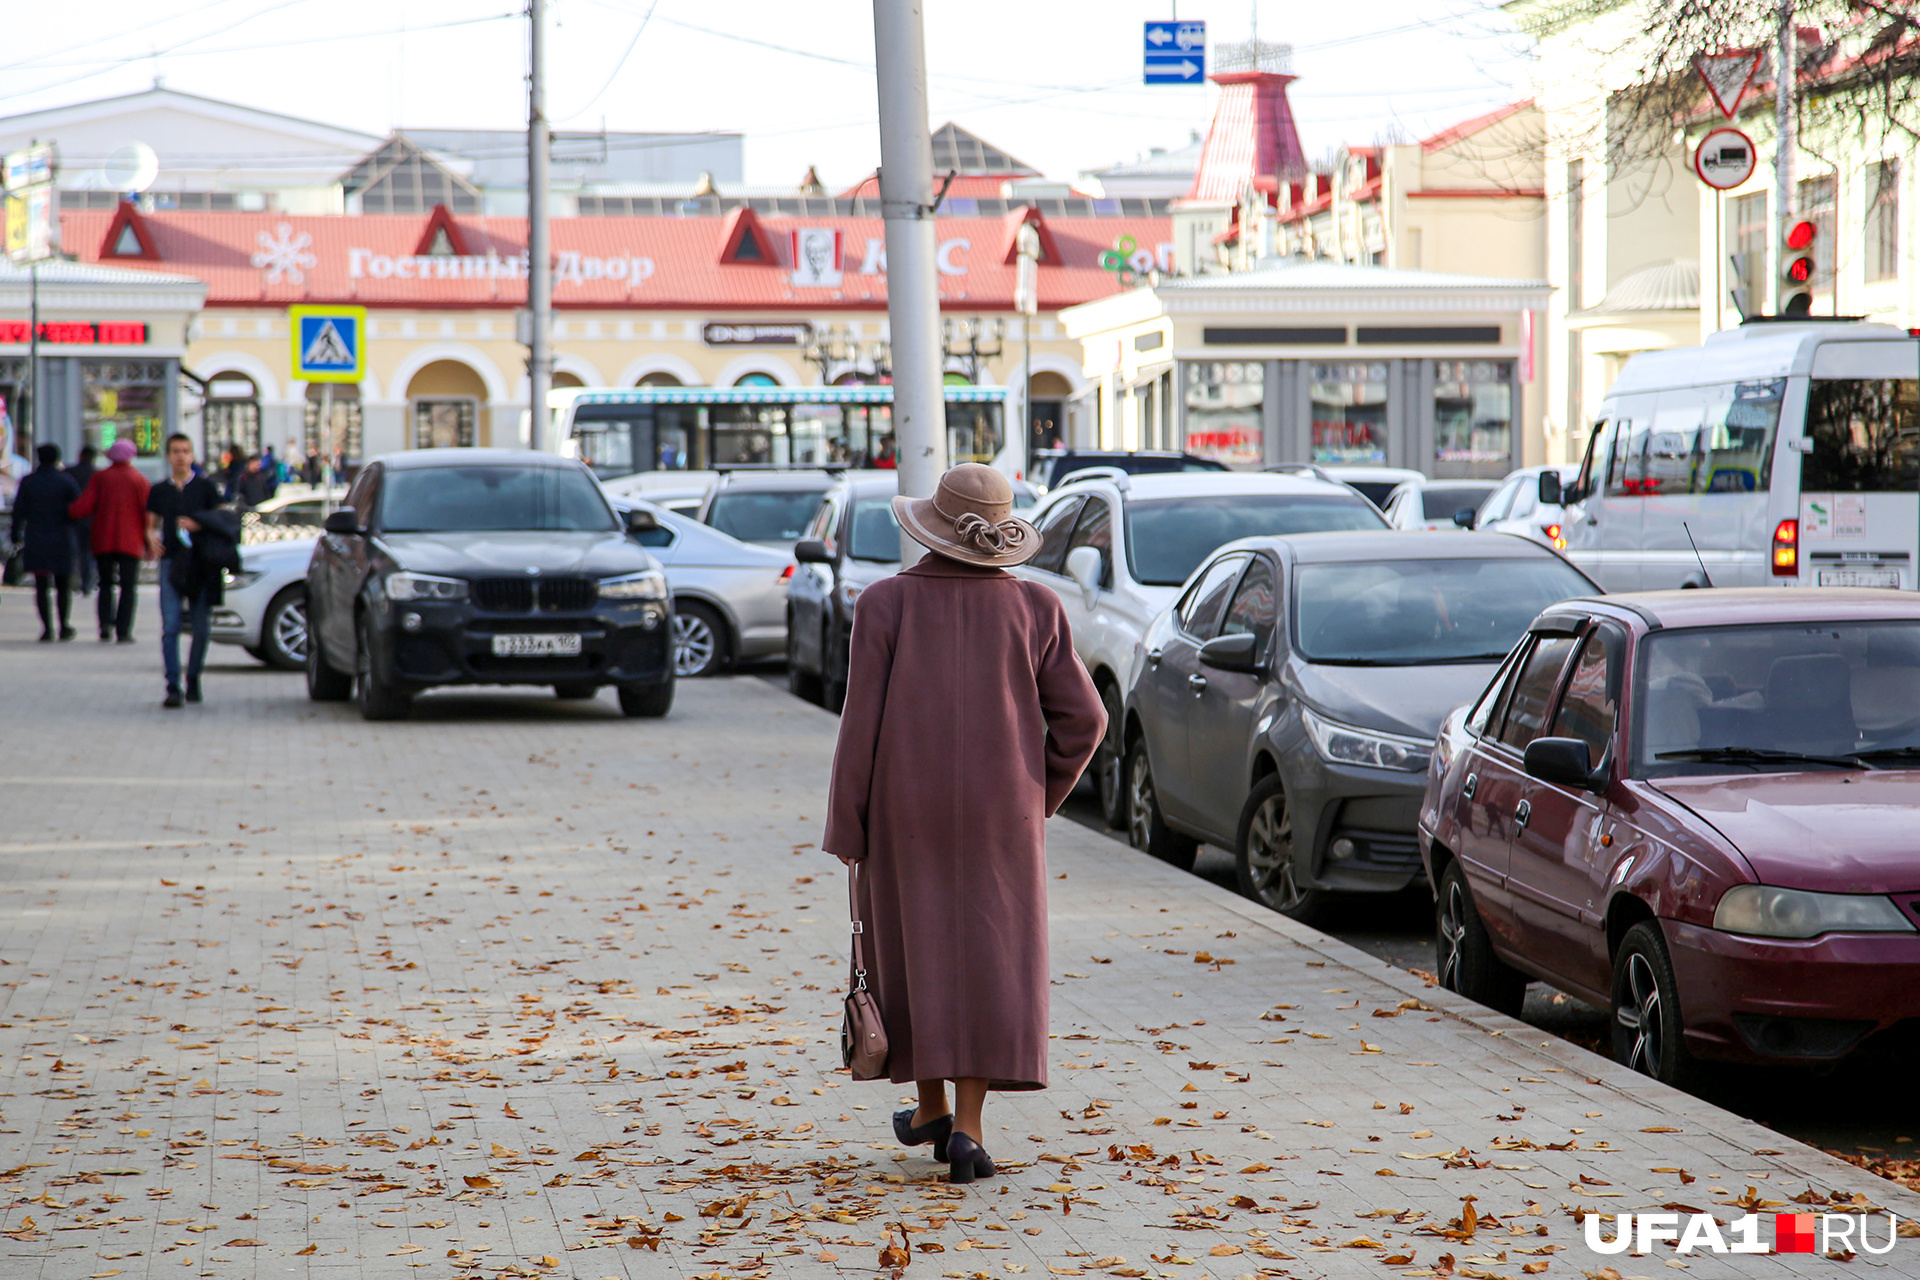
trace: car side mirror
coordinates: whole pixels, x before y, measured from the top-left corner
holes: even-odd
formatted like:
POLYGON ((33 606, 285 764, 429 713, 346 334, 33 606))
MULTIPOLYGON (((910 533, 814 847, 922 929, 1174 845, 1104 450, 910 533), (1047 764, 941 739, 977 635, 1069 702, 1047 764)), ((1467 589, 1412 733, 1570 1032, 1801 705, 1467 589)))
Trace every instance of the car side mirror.
POLYGON ((1524 751, 1524 768, 1527 775, 1542 781, 1577 790, 1596 791, 1600 789, 1599 771, 1590 766, 1588 744, 1581 739, 1545 737, 1532 740, 1524 751))
POLYGON ((1065 567, 1067 575, 1079 586, 1090 608, 1100 587, 1104 566, 1099 550, 1091 546, 1082 546, 1072 549, 1066 558, 1065 567))
POLYGON ((660 526, 657 518, 653 512, 644 508, 635 507, 626 511, 625 524, 627 532, 634 535, 656 531, 660 526))
POLYGON ((1477 511, 1473 508, 1461 508, 1453 514, 1453 522, 1461 528, 1470 530, 1475 527, 1477 519, 1477 511))
POLYGON ((1224 671, 1250 673, 1259 671, 1258 652, 1258 638, 1250 632, 1220 636, 1206 642, 1198 651, 1198 660, 1202 665, 1224 671))
POLYGON ((357 535, 362 532, 357 514, 352 507, 340 507, 327 514, 323 522, 324 532, 340 535, 357 535))
POLYGON ((822 539, 803 539, 796 542, 794 548, 795 560, 801 563, 822 564, 832 564, 834 556, 822 539))
POLYGON ((1540 505, 1549 506, 1562 505, 1565 494, 1565 489, 1558 471, 1548 470, 1538 474, 1538 501, 1540 505))

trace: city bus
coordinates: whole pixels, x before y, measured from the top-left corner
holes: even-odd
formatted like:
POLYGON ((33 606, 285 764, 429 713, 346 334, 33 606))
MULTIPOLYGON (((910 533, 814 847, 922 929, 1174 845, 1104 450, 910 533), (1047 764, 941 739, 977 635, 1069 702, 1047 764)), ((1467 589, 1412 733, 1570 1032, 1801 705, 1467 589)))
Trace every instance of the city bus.
MULTIPOLYGON (((747 465, 803 467, 868 468, 894 466, 895 445, 891 421, 894 388, 890 385, 786 387, 750 384, 732 387, 650 386, 616 389, 569 389, 555 395, 554 440, 557 450, 587 463, 603 483, 648 472, 705 471, 747 465)), ((992 462, 1005 444, 1006 387, 947 384, 943 389, 950 462, 992 462)))

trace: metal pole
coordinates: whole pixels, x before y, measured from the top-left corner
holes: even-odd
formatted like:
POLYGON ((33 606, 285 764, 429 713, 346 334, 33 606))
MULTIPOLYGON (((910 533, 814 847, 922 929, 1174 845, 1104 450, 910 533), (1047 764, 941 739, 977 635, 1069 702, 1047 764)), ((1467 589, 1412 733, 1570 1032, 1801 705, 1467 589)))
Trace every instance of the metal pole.
MULTIPOLYGON (((894 393, 893 418, 900 495, 930 498, 947 464, 943 398, 930 130, 926 86, 922 0, 873 0, 881 155, 879 180, 887 255, 888 305, 894 393)), ((903 565, 917 562, 922 548, 902 534, 903 565)))
POLYGON ((1023 460, 1022 479, 1030 478, 1032 469, 1033 417, 1031 406, 1031 333, 1034 317, 1024 315, 1021 320, 1023 337, 1022 440, 1020 455, 1023 460))
POLYGON ((1780 313, 1780 284, 1784 268, 1785 238, 1794 210, 1793 153, 1795 147, 1793 101, 1796 60, 1795 55, 1794 0, 1779 0, 1776 48, 1775 89, 1776 165, 1774 236, 1776 263, 1773 278, 1774 314, 1780 313))
POLYGON ((550 129, 545 112, 544 38, 544 0, 528 0, 530 47, 528 151, 529 272, 528 276, 530 413, 529 418, 529 447, 535 451, 544 448, 553 364, 551 351, 552 261, 549 230, 550 129))
POLYGON ((321 463, 318 472, 322 493, 322 511, 323 519, 333 510, 331 505, 333 442, 333 384, 325 381, 322 385, 318 427, 315 436, 315 447, 321 451, 321 463))
MULTIPOLYGON (((29 357, 25 382, 26 389, 25 426, 32 443, 40 444, 38 390, 39 326, 38 260, 30 263, 30 296, 29 357)), ((6 446, 11 449, 14 442, 6 441, 6 446)))

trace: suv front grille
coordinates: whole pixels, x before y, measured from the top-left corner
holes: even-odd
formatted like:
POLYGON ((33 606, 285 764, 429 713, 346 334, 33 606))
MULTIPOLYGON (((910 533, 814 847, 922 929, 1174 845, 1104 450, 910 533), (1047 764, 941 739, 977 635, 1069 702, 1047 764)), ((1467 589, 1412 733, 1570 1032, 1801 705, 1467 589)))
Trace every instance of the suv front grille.
POLYGON ((484 611, 494 613, 528 613, 533 611, 534 581, 524 578, 488 578, 475 580, 472 585, 473 595, 477 607, 484 611))
POLYGON ((593 579, 581 577, 565 577, 539 580, 539 601, 541 610, 547 612, 575 612, 590 608, 597 600, 597 584, 593 579))

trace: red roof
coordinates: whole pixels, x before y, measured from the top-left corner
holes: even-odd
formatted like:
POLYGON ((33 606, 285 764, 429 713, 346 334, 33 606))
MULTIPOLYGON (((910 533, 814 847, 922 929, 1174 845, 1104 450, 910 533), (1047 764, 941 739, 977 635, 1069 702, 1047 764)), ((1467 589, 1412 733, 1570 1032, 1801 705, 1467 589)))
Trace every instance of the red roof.
POLYGON ((1476 133, 1508 117, 1534 105, 1534 100, 1530 98, 1505 105, 1482 115, 1456 124, 1422 140, 1420 144, 1424 150, 1429 152, 1441 149, 1476 133))
MULTIPOLYGON (((950 197, 985 198, 1000 198, 1004 184, 1010 181, 1031 180, 1035 175, 1028 173, 1006 173, 1002 174, 956 174, 945 194, 950 197)), ((839 198, 856 198, 879 199, 880 195, 877 170, 851 188, 839 193, 839 198)), ((938 195, 946 179, 945 173, 934 173, 932 193, 938 195)))
POLYGON ((1237 72, 1211 76, 1221 89, 1193 184, 1185 200, 1220 204, 1237 201, 1248 185, 1261 184, 1261 189, 1271 193, 1277 178, 1294 178, 1306 172, 1304 156, 1285 90, 1293 76, 1261 72, 1237 72))
MULTIPOLYGON (((428 215, 285 216, 268 213, 159 212, 142 216, 157 253, 152 270, 198 277, 209 285, 207 307, 277 307, 301 303, 356 303, 375 307, 508 308, 524 306, 526 224, 523 218, 471 217, 456 219, 468 253, 447 258, 417 255, 428 215)), ((880 309, 886 302, 883 223, 875 217, 759 217, 779 264, 717 264, 729 228, 727 218, 619 217, 555 219, 551 225, 557 268, 553 297, 558 308, 710 311, 880 309), (840 233, 843 265, 839 287, 800 287, 793 284, 790 232, 814 228, 840 233)), ((1038 272, 1039 306, 1048 312, 1120 292, 1117 275, 1100 267, 1098 259, 1125 235, 1168 269, 1173 251, 1168 218, 1047 218, 1044 224, 1056 252, 1038 272)), ((1004 259, 1010 227, 1008 218, 937 218, 941 299, 956 309, 1011 311, 1017 271, 1004 259)), ((84 262, 101 262, 111 211, 71 211, 61 214, 63 244, 84 262)))

